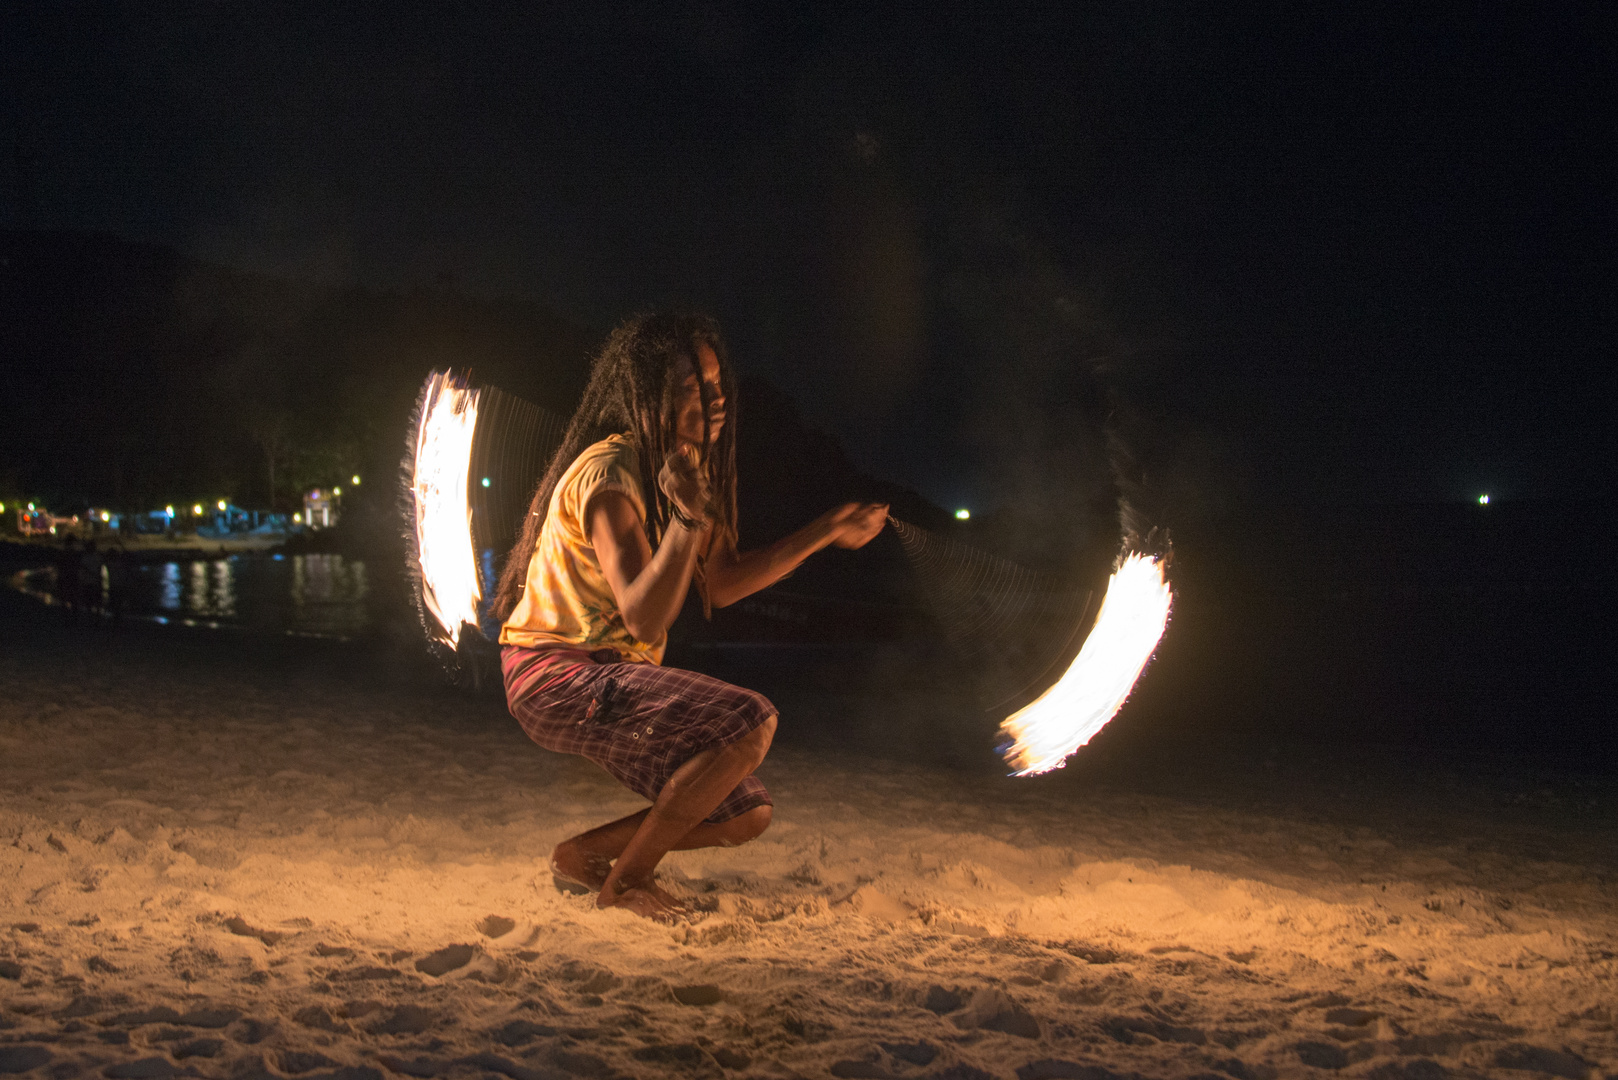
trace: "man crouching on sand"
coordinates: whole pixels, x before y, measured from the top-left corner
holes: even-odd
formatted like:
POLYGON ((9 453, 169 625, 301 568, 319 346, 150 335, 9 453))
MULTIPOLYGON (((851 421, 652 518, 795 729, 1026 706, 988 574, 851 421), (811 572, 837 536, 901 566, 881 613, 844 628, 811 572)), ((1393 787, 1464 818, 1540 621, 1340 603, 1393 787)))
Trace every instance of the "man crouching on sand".
POLYGON ((770 824, 772 800, 753 772, 768 752, 777 722, 776 709, 763 696, 704 675, 660 666, 668 633, 694 581, 706 609, 733 603, 774 583, 826 545, 861 548, 882 530, 888 508, 882 504, 846 503, 769 547, 742 554, 737 551, 734 424, 725 422, 735 383, 716 323, 703 315, 647 315, 634 317, 613 331, 594 363, 584 396, 534 497, 525 525, 501 575, 494 608, 504 619, 502 665, 509 708, 531 739, 549 750, 585 756, 653 805, 564 841, 551 854, 558 888, 599 893, 598 904, 668 921, 684 908, 654 882, 654 870, 667 851, 745 844, 770 824))

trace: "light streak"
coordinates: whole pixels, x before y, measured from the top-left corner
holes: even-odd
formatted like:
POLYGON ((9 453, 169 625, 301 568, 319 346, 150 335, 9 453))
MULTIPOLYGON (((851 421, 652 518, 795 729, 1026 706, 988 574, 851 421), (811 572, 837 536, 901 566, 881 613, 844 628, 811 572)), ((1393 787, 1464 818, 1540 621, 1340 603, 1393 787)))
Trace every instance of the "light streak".
POLYGON ((451 646, 457 645, 463 623, 477 624, 481 592, 471 534, 471 510, 468 495, 469 467, 479 394, 443 373, 434 373, 428 379, 416 440, 413 477, 416 543, 424 606, 441 627, 451 646))
POLYGON ((1171 606, 1172 595, 1161 560, 1137 553, 1126 556, 1111 577, 1095 624, 1067 672, 1038 699, 1004 720, 999 728, 1013 740, 1003 754, 1017 776, 1037 775, 1063 766, 1067 758, 1091 740, 1120 709, 1161 638, 1171 606))

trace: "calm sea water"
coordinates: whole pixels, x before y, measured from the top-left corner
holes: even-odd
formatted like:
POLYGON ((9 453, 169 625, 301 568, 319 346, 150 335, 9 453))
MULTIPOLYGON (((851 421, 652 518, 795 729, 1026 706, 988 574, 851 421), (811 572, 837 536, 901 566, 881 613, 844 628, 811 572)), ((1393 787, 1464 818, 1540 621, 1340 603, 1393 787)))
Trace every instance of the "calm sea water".
MULTIPOLYGON (((93 568, 80 574, 77 602, 80 607, 150 622, 348 639, 363 635, 372 624, 367 599, 371 588, 365 563, 336 554, 244 555, 93 568)), ((20 571, 11 577, 10 586, 59 606, 69 599, 54 567, 20 571)))

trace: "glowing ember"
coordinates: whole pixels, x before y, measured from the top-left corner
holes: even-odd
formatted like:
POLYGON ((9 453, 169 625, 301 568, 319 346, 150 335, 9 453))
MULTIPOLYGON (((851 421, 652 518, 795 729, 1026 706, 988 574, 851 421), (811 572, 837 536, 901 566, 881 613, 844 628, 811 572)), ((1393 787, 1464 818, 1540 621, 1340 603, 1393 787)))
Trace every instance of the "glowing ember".
POLYGON ((468 496, 469 467, 479 392, 462 387, 447 374, 434 373, 428 380, 416 442, 413 482, 416 538, 424 605, 444 630, 450 645, 457 645, 463 622, 477 625, 481 594, 471 533, 471 511, 468 496))
POLYGON ((1034 702, 1003 720, 1001 728, 1013 741, 1003 754, 1017 776, 1037 775, 1065 765, 1066 758, 1088 743, 1120 709, 1161 637, 1171 606, 1171 592, 1160 561, 1138 553, 1127 556, 1112 576, 1095 624, 1076 658, 1061 679, 1034 702))

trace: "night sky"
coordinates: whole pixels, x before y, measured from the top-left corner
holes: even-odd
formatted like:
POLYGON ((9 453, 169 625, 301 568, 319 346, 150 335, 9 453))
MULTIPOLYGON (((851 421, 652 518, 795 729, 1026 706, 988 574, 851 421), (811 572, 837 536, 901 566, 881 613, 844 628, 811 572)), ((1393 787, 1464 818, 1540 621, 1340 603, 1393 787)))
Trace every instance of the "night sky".
POLYGON ((0 18, 0 227, 91 229, 166 244, 219 264, 319 282, 399 289, 428 285, 532 299, 599 330, 647 303, 700 304, 726 322, 738 362, 790 391, 810 421, 839 435, 860 464, 949 506, 1064 499, 1077 473, 1092 472, 1097 379, 1132 411, 1176 513, 1189 515, 1251 496, 1375 500, 1610 496, 1612 439, 1604 383, 1615 335, 1613 132, 1618 64, 1612 23, 1588 18, 1139 17, 750 19, 738 17, 32 19, 0 18))

